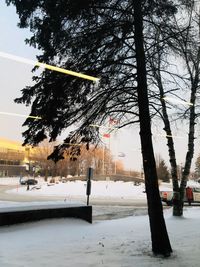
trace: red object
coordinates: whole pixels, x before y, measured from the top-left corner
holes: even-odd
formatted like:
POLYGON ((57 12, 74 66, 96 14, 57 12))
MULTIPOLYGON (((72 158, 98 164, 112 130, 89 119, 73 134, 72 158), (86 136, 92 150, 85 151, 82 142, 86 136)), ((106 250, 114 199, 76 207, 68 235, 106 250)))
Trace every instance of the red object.
POLYGON ((110 134, 108 133, 104 134, 103 133, 103 137, 110 138, 110 134))
POLYGON ((186 196, 188 200, 192 200, 193 198, 193 193, 192 188, 188 187, 186 189, 186 196))
POLYGON ((167 200, 167 192, 163 192, 162 196, 163 200, 167 200))

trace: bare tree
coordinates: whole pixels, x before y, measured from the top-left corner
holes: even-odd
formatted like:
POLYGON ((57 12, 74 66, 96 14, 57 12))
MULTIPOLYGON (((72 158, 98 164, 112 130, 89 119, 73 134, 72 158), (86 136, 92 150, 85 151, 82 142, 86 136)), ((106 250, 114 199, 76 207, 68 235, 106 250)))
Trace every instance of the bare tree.
POLYGON ((174 197, 173 206, 173 214, 180 217, 183 213, 183 201, 185 189, 190 172, 194 153, 195 125, 198 117, 196 110, 200 79, 200 48, 199 44, 200 40, 199 35, 199 29, 200 25, 199 20, 199 14, 194 1, 191 1, 189 6, 183 10, 185 17, 180 17, 180 15, 174 16, 174 26, 169 29, 171 32, 171 38, 167 40, 158 27, 155 30, 155 37, 157 41, 157 45, 153 47, 153 52, 155 53, 154 60, 149 61, 152 75, 154 80, 153 84, 156 85, 159 90, 157 97, 161 104, 153 107, 162 119, 164 124, 164 130, 166 134, 170 165, 171 165, 171 173, 173 184, 174 197), (176 113, 178 113, 178 119, 188 120, 188 140, 187 144, 188 148, 186 153, 184 166, 181 175, 180 183, 179 184, 178 170, 176 158, 176 154, 173 135, 173 127, 170 121, 169 108, 173 106, 165 100, 165 97, 169 95, 188 104, 186 110, 180 109, 176 104, 176 113), (181 70, 182 74, 176 73, 176 68, 171 69, 170 60, 174 60, 175 57, 185 68, 181 70), (184 95, 188 95, 189 101, 185 101, 184 95))

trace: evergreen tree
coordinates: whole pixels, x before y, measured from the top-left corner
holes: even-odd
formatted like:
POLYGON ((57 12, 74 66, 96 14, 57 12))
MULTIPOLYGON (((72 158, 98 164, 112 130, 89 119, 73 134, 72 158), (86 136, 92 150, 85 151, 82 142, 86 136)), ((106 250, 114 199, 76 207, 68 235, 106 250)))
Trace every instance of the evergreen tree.
MULTIPOLYGON (((32 106, 30 115, 41 116, 42 120, 32 120, 28 118, 24 124, 28 128, 23 134, 25 139, 24 144, 36 145, 48 136, 52 142, 62 131, 72 125, 76 127, 75 131, 71 132, 61 145, 57 146, 50 157, 56 161, 63 157, 64 150, 69 147, 69 143, 83 143, 96 142, 98 135, 98 130, 89 126, 93 124, 102 124, 110 117, 119 121, 121 127, 140 122, 140 132, 150 224, 152 241, 152 249, 154 253, 169 256, 172 250, 169 241, 163 216, 162 207, 159 194, 155 160, 152 143, 148 95, 146 63, 148 59, 144 52, 155 44, 154 40, 151 36, 152 28, 152 17, 156 17, 156 23, 161 30, 166 24, 170 25, 170 16, 176 12, 176 8, 170 0, 139 1, 123 0, 102 1, 98 0, 59 0, 55 1, 49 0, 5 0, 8 4, 13 3, 16 7, 20 20, 19 27, 29 27, 33 35, 26 43, 39 49, 43 52, 37 57, 39 61, 95 76, 101 77, 98 87, 85 80, 63 75, 52 71, 45 70, 39 75, 33 77, 35 84, 22 89, 22 97, 18 98, 15 102, 32 106)), ((76 151, 71 153, 81 153, 77 147, 76 151)))
POLYGON ((157 165, 157 171, 158 179, 162 180, 164 182, 169 182, 170 180, 170 175, 167 167, 164 160, 163 159, 159 160, 159 161, 157 165))

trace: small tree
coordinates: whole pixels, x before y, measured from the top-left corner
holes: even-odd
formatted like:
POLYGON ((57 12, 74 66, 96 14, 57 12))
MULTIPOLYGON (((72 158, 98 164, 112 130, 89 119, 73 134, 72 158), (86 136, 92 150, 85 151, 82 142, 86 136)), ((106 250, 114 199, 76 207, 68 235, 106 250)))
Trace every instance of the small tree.
POLYGON ((164 160, 159 158, 159 161, 157 163, 157 171, 158 179, 163 181, 164 182, 169 182, 170 180, 170 175, 167 167, 164 160))
POLYGON ((53 175, 55 168, 55 163, 52 161, 47 160, 48 155, 53 152, 54 147, 56 144, 55 142, 51 143, 50 143, 46 140, 44 140, 38 147, 33 149, 32 158, 32 159, 37 165, 40 169, 40 174, 44 176, 45 181, 47 181, 47 177, 51 175, 53 175))

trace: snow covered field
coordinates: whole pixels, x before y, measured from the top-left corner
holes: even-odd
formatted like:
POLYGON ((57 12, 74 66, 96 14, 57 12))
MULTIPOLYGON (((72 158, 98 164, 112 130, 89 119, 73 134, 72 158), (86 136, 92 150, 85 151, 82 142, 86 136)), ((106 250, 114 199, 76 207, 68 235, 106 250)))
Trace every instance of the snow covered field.
MULTIPOLYGON (((25 186, 19 188, 19 179, 15 178, 0 178, 0 184, 9 185, 16 185, 16 188, 9 190, 9 193, 17 193, 19 194, 39 196, 41 195, 52 196, 62 196, 67 198, 74 197, 85 197, 86 193, 86 181, 78 181, 80 180, 70 182, 54 184, 45 183, 43 179, 40 178, 38 181, 38 186, 41 188, 37 190, 34 185, 29 188, 34 190, 27 191, 25 186)), ((92 181, 91 192, 91 197, 96 198, 107 198, 130 199, 146 199, 146 194, 144 193, 145 187, 143 183, 139 186, 135 186, 133 182, 129 182, 117 181, 118 182, 110 181, 92 181)), ((160 186, 162 190, 170 190, 172 184, 165 183, 160 186)))
MULTIPOLYGON (((144 184, 138 186, 134 186, 133 182, 124 182, 120 181, 116 182, 110 181, 92 181, 91 192, 91 197, 96 198, 116 198, 125 199, 130 198, 145 199, 147 195, 143 192, 144 190, 144 184)), ((33 195, 38 196, 36 195, 62 196, 68 199, 71 197, 86 197, 86 182, 82 181, 73 181, 75 182, 60 183, 51 185, 43 182, 39 182, 40 189, 26 191, 26 186, 16 189, 11 190, 10 193, 14 193, 18 192, 18 194, 33 195)), ((34 186, 30 186, 30 189, 34 188, 34 186)))
MULTIPOLYGON (((185 207, 183 218, 173 218, 171 208, 164 211, 168 231, 172 247, 174 252, 170 258, 164 259, 160 257, 154 257, 151 252, 151 243, 148 216, 133 216, 121 219, 105 221, 99 221, 92 224, 76 219, 55 219, 6 227, 0 227, 0 266, 5 267, 41 267, 45 266, 52 267, 94 267, 98 266, 115 267, 156 267, 160 266, 165 267, 184 267, 188 266, 193 267, 199 266, 200 236, 200 207, 185 207)), ((112 197, 137 198, 145 197, 144 187, 122 182, 92 182, 92 192, 97 197, 112 197)), ((26 191, 26 187, 13 189, 11 193, 16 193, 17 189, 19 194, 39 194, 50 195, 63 194, 64 198, 69 191, 71 195, 78 195, 85 194, 85 185, 79 182, 60 184, 49 186, 41 182, 41 189, 26 191)), ((1 201, 1 207, 7 207, 8 203, 1 201)), ((17 205, 17 203, 9 203, 9 205, 17 205)), ((1 180, 0 178, 1 184, 6 184, 1 180)))

